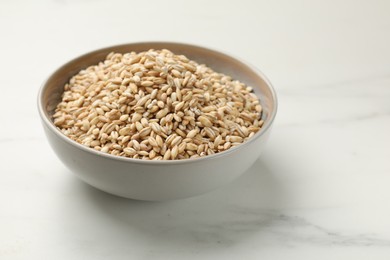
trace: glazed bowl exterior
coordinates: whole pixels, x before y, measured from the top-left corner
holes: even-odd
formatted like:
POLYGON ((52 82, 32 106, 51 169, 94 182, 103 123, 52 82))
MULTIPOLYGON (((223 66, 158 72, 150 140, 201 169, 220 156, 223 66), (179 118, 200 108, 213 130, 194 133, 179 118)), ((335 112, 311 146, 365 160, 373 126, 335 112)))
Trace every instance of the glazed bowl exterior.
POLYGON ((52 74, 43 85, 38 96, 38 108, 44 130, 51 147, 63 163, 83 181, 103 191, 123 197, 141 200, 159 201, 183 198, 194 196, 213 190, 230 182, 245 172, 256 161, 264 147, 269 135, 277 111, 277 102, 275 93, 270 83, 261 72, 244 62, 223 53, 202 47, 187 44, 164 42, 142 42, 121 45, 105 48, 88 53, 72 60, 61 67, 52 74), (151 161, 121 157, 108 154, 86 147, 68 138, 56 128, 52 121, 51 116, 61 97, 65 83, 80 70, 104 60, 107 54, 111 52, 118 52, 145 51, 150 49, 168 49, 177 54, 183 54, 199 63, 203 63, 217 71, 231 76, 253 87, 256 94, 260 99, 263 109, 262 117, 265 122, 261 130, 246 142, 238 146, 217 154, 195 159, 164 161, 151 161))

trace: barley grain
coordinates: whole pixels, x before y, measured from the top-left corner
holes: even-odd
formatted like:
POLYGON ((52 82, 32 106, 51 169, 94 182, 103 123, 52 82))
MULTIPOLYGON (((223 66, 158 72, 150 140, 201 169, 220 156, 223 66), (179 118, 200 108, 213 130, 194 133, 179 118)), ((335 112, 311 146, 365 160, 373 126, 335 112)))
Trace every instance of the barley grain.
POLYGON ((186 145, 186 149, 189 150, 197 150, 198 148, 198 146, 196 144, 192 143, 187 143, 186 145))
POLYGON ((70 79, 64 87, 62 99, 54 112, 53 122, 65 135, 78 142, 102 152, 138 159, 153 160, 172 160, 202 157, 227 150, 244 142, 258 132, 265 122, 261 119, 262 107, 259 100, 253 92, 253 88, 222 74, 215 72, 204 65, 200 65, 182 55, 176 55, 167 50, 151 50, 139 53, 132 52, 124 54, 110 53, 104 62, 84 69, 70 79))
POLYGON ((132 156, 136 154, 137 153, 135 149, 131 148, 124 148, 123 150, 126 155, 128 155, 132 156))

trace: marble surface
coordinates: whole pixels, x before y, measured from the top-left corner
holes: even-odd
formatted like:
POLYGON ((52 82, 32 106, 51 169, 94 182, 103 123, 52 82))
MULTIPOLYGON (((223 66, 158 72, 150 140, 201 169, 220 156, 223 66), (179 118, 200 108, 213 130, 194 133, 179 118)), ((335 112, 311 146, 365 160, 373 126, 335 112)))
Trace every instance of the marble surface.
POLYGON ((390 1, 204 1, 95 1, 91 0, 21 1, 2 0, 0 4, 1 89, 0 166, 0 259, 249 259, 390 259, 390 48, 390 1), (148 203, 117 198, 94 189, 82 183, 61 164, 46 142, 36 108, 36 95, 43 80, 56 68, 66 61, 87 51, 114 44, 145 40, 170 40, 205 45, 240 57, 260 68, 274 84, 278 94, 280 105, 272 136, 265 153, 246 174, 230 185, 205 195, 188 199, 161 203, 148 203))

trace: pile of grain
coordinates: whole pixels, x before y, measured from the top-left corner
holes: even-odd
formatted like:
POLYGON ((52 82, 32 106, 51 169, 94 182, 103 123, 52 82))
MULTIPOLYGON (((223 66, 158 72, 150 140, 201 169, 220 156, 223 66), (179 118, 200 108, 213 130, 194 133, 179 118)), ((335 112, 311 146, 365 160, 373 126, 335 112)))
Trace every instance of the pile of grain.
POLYGON ((210 68, 164 49, 165 50, 151 50, 139 53, 110 53, 105 61, 81 71, 66 84, 62 99, 58 105, 53 116, 54 124, 68 137, 84 145, 103 152, 121 156, 150 160, 169 160, 195 158, 213 154, 227 150, 242 143, 255 134, 262 127, 261 113, 262 109, 259 100, 250 87, 223 74, 215 72, 210 68))

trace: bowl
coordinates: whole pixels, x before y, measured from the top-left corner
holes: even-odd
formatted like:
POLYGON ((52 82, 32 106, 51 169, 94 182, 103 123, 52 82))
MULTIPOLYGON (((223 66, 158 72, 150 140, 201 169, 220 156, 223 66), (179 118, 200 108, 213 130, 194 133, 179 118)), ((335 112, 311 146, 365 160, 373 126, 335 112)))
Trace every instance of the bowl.
POLYGON ((256 161, 264 147, 270 133, 277 109, 277 102, 275 93, 271 84, 261 72, 244 62, 221 52, 198 46, 180 43, 162 42, 140 42, 108 47, 85 54, 70 61, 55 71, 44 83, 39 92, 38 99, 38 108, 44 130, 48 140, 52 148, 62 162, 83 181, 100 190, 119 196, 138 200, 159 201, 184 198, 202 194, 227 184, 241 175, 256 161), (123 53, 132 51, 139 52, 151 49, 164 49, 168 49, 177 54, 183 54, 199 63, 204 63, 218 72, 224 73, 253 87, 255 93, 260 99, 263 108, 262 117, 264 125, 254 136, 244 143, 223 152, 199 158, 167 161, 151 161, 122 157, 104 153, 84 146, 72 140, 59 131, 53 123, 51 116, 61 97, 65 83, 80 70, 104 60, 107 54, 114 51, 123 53))

